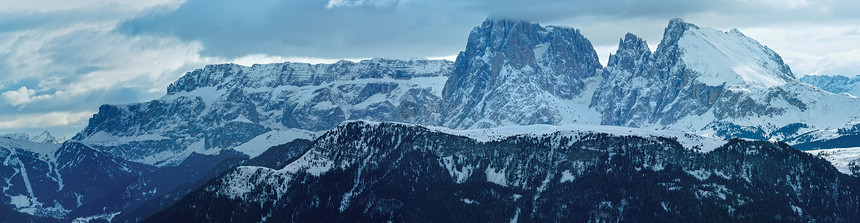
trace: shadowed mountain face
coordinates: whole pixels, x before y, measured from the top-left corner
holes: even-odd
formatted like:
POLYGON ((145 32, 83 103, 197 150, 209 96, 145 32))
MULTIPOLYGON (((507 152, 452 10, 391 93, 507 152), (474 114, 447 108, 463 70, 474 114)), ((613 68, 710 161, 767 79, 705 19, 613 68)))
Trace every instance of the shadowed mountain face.
POLYGON ((302 157, 282 168, 242 167, 233 170, 191 193, 171 207, 149 218, 146 222, 160 222, 168 220, 221 222, 240 221, 257 222, 314 221, 456 221, 469 220, 514 221, 569 221, 610 220, 641 221, 658 219, 665 221, 859 221, 860 179, 840 173, 825 161, 778 143, 735 140, 706 152, 701 147, 677 138, 635 134, 622 136, 628 129, 612 130, 608 132, 559 130, 553 133, 528 133, 488 140, 449 130, 442 131, 411 125, 353 122, 342 125, 319 138, 302 157))

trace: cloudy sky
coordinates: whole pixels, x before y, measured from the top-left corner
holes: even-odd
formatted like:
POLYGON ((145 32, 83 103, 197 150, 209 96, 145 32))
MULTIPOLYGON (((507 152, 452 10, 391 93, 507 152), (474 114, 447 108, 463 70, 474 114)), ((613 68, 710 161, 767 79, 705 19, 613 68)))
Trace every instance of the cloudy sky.
POLYGON ((531 20, 546 25, 561 25, 579 28, 593 43, 604 63, 623 35, 628 32, 642 36, 654 49, 659 42, 663 29, 671 18, 682 18, 697 25, 725 30, 735 27, 781 54, 797 76, 809 74, 842 74, 850 76, 860 74, 860 15, 856 12, 860 2, 848 0, 668 0, 642 1, 618 0, 539 0, 535 1, 489 0, 259 0, 252 1, 210 0, 4 0, 0 4, 0 133, 20 132, 37 133, 47 129, 61 136, 70 136, 82 129, 101 104, 120 104, 152 100, 164 95, 167 86, 185 72, 213 63, 231 63, 247 64, 289 61, 327 63, 342 59, 356 59, 376 57, 397 58, 451 58, 464 48, 469 31, 488 17, 531 20))

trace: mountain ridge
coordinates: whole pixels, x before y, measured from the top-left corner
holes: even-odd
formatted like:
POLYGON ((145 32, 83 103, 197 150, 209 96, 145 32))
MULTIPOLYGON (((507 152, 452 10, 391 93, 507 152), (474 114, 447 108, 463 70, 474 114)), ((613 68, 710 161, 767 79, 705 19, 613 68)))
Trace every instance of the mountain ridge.
POLYGON ((824 129, 851 129, 850 123, 860 120, 855 115, 826 108, 831 104, 860 109, 860 100, 848 97, 828 95, 800 83, 775 52, 734 30, 723 32, 697 26, 679 19, 671 20, 664 31, 664 38, 653 53, 645 41, 629 33, 619 41, 619 49, 611 56, 606 67, 602 67, 590 42, 576 29, 515 20, 489 19, 471 31, 465 50, 458 55, 457 61, 404 60, 377 59, 354 62, 343 61, 333 64, 282 63, 248 66, 230 64, 209 66, 188 73, 168 87, 168 93, 160 99, 140 104, 102 106, 86 128, 73 138, 129 160, 162 166, 175 165, 193 152, 208 154, 238 146, 266 133, 295 129, 315 131, 327 130, 346 120, 392 121, 467 129, 529 124, 597 124, 666 129, 728 138, 733 137, 780 140, 796 145, 841 137, 824 129), (733 63, 747 58, 758 58, 758 62, 741 64, 743 69, 719 70, 718 75, 737 77, 724 83, 710 83, 714 77, 700 71, 694 58, 685 42, 702 42, 692 45, 733 63), (744 79, 743 72, 767 70, 751 80, 744 79), (241 134, 226 136, 218 132, 241 130, 241 134), (104 143, 107 138, 119 143, 104 143), (136 148, 159 148, 154 150, 142 150, 136 148))
POLYGON ((762 141, 731 140, 711 151, 699 151, 694 147, 686 147, 671 138, 637 135, 625 136, 595 132, 564 132, 518 135, 487 141, 447 133, 417 125, 390 123, 371 123, 358 121, 343 124, 324 134, 299 159, 280 169, 247 166, 237 168, 199 188, 169 208, 143 221, 156 222, 171 219, 185 221, 280 221, 322 219, 329 221, 347 220, 388 221, 475 219, 553 221, 664 219, 709 221, 756 220, 768 221, 799 220, 850 221, 856 217, 857 187, 860 179, 842 174, 824 160, 791 148, 787 144, 762 141), (826 194, 843 194, 837 198, 826 194), (435 215, 441 211, 447 215, 435 215))

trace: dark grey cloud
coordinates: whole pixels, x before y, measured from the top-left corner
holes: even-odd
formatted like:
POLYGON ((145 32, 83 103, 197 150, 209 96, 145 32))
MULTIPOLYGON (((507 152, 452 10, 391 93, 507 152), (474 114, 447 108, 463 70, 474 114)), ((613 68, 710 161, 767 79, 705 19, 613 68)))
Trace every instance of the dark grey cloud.
POLYGON ((432 3, 411 4, 402 2, 394 7, 379 8, 371 6, 341 7, 326 8, 328 1, 313 0, 307 1, 258 1, 251 4, 226 0, 207 1, 190 0, 174 11, 153 11, 124 23, 118 28, 121 32, 131 35, 171 35, 187 41, 199 41, 204 45, 204 55, 228 57, 238 57, 253 53, 288 56, 339 58, 371 57, 377 55, 399 57, 434 55, 451 55, 465 44, 465 38, 472 26, 483 17, 475 13, 464 13, 448 9, 444 5, 432 3))
POLYGON ((203 55, 233 58, 255 53, 284 56, 336 58, 440 56, 454 54, 463 48, 468 31, 487 17, 518 19, 553 24, 568 25, 583 29, 596 45, 614 44, 626 32, 640 32, 647 37, 659 37, 663 28, 670 18, 700 18, 709 24, 719 28, 815 20, 832 20, 834 14, 847 18, 858 16, 849 9, 800 0, 778 1, 774 0, 754 1, 730 0, 675 0, 641 1, 615 0, 601 1, 579 0, 569 1, 553 0, 531 1, 503 0, 429 1, 422 0, 344 1, 311 0, 307 1, 284 1, 268 0, 248 2, 225 0, 190 0, 175 10, 153 10, 123 23, 118 30, 129 35, 171 35, 187 41, 200 41, 204 47, 203 55), (332 2, 343 3, 344 7, 330 7, 332 2), (605 21, 612 21, 608 27, 605 21))
POLYGON ((329 1, 320 0, 302 1, 259 1, 248 3, 225 0, 208 1, 190 0, 177 9, 171 11, 155 10, 121 24, 119 31, 131 35, 172 35, 188 41, 200 41, 205 48, 203 54, 227 57, 237 57, 252 53, 259 53, 284 56, 299 56, 333 58, 375 57, 410 57, 432 55, 440 56, 454 54, 463 48, 468 31, 487 17, 518 19, 540 22, 555 22, 573 18, 590 18, 633 19, 647 17, 658 17, 664 21, 681 15, 703 11, 714 5, 713 1, 698 1, 668 0, 656 2, 626 1, 405 1, 379 8, 369 5, 327 8, 329 1))
POLYGON ((111 7, 96 7, 94 8, 87 8, 73 9, 54 11, 49 13, 34 11, 0 11, 0 32, 8 32, 35 29, 33 28, 45 29, 66 28, 71 22, 80 23, 95 23, 104 22, 106 18, 121 18, 133 12, 128 10, 118 9, 111 7))

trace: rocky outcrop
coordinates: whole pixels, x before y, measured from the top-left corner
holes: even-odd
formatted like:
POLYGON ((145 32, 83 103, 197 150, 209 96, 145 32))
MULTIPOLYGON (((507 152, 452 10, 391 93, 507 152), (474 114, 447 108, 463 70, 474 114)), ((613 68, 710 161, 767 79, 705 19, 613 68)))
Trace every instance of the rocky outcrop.
POLYGON ((570 123, 581 121, 587 110, 582 106, 564 106, 579 98, 588 97, 588 85, 594 82, 601 68, 597 55, 590 42, 577 29, 553 26, 543 27, 538 24, 522 21, 489 19, 470 33, 465 51, 459 54, 452 73, 445 86, 443 93, 446 113, 443 125, 455 128, 481 128, 511 124, 549 124, 570 123))

